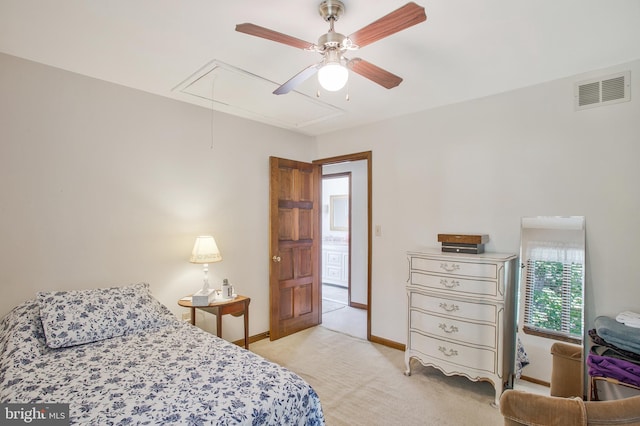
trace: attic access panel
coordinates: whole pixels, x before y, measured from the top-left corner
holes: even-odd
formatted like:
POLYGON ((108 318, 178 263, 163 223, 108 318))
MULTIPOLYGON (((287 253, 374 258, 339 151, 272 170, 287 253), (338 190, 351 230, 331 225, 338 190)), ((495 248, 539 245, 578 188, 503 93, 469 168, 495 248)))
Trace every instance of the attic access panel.
POLYGON ((286 128, 300 128, 326 120, 344 114, 343 110, 320 100, 295 91, 283 96, 279 96, 272 94, 279 84, 217 60, 212 60, 191 76, 174 88, 174 90, 186 95, 195 97, 199 99, 198 104, 207 107, 286 128))

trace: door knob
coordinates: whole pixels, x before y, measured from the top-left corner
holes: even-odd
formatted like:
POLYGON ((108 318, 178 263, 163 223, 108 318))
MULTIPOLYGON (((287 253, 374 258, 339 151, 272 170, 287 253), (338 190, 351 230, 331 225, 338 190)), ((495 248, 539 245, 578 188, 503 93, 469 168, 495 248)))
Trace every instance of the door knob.
POLYGON ((275 256, 275 254, 272 258, 273 261, 276 262, 280 262, 281 260, 280 256, 275 256))

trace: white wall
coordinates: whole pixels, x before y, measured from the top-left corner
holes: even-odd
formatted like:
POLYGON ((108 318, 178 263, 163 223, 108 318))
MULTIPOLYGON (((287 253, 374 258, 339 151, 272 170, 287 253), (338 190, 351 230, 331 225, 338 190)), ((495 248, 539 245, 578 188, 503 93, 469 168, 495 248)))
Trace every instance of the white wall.
MULTIPOLYGON (((640 168, 637 163, 640 156, 640 60, 617 67, 411 115, 318 137, 318 157, 322 158, 369 150, 373 151, 373 224, 382 226, 382 236, 373 238, 372 303, 372 335, 406 343, 406 310, 407 250, 417 246, 437 246, 437 233, 487 233, 491 239, 486 248, 490 251, 518 253, 520 218, 524 216, 551 215, 582 215, 586 217, 587 262, 586 271, 586 304, 587 326, 599 315, 612 315, 625 309, 640 311, 640 269, 635 266, 640 250, 637 242, 640 237, 640 168), (632 102, 575 112, 573 105, 573 82, 627 69, 632 71, 632 102)), ((548 371, 539 371, 540 378, 548 380, 548 371)), ((550 365, 549 359, 539 364, 550 365)))
MULTIPOLYGON (((312 138, 220 113, 214 115, 213 146, 211 150, 211 114, 209 110, 0 54, 0 262, 0 317, 21 301, 33 297, 38 290, 91 288, 149 281, 153 293, 180 316, 183 311, 176 304, 179 298, 201 287, 203 266, 187 262, 197 234, 214 234, 224 261, 210 265, 210 282, 217 284, 226 276, 240 294, 251 295, 250 334, 268 331, 268 251, 269 155, 309 161, 315 149, 312 138)), ((236 340, 242 336, 242 318, 225 317, 224 338, 236 340)), ((197 321, 207 318, 206 328, 215 328, 214 316, 200 313, 197 321)))

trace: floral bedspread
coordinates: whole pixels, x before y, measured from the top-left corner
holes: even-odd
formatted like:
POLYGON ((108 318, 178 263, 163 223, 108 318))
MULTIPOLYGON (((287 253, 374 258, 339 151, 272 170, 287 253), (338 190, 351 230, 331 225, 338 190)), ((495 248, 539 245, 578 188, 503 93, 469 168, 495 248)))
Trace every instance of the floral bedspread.
POLYGON ((113 425, 146 424, 151 425, 173 424, 196 425, 324 425, 324 420, 319 398, 313 389, 298 375, 257 355, 172 317, 166 323, 120 336, 76 346, 53 349, 46 345, 38 303, 32 300, 18 306, 0 322, 0 403, 70 403, 70 424, 113 425))

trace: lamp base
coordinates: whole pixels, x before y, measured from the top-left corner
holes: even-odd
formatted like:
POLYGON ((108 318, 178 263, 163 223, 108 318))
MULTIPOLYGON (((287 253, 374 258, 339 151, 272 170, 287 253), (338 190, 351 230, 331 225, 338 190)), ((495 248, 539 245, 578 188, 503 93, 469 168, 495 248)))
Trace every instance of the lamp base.
POLYGON ((192 298, 192 306, 208 306, 215 298, 215 290, 211 289, 206 290, 200 290, 192 295, 191 300, 192 298))

